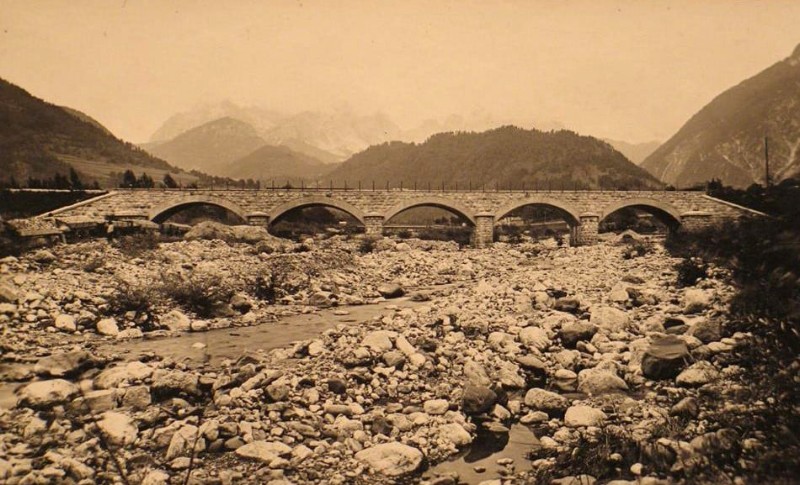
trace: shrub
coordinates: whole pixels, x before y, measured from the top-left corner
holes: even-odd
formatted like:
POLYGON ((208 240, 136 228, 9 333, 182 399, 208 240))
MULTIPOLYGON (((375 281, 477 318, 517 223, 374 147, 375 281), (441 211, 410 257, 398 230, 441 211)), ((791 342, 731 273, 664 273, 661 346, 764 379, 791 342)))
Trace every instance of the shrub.
POLYGON ((401 239, 408 239, 412 237, 412 232, 408 229, 401 229, 401 230, 397 232, 397 237, 401 239))
POLYGON ((640 241, 636 240, 632 240, 629 242, 627 242, 628 246, 623 253, 623 259, 632 259, 643 256, 651 252, 652 248, 650 244, 640 241))
POLYGON ((688 287, 696 285, 698 281, 707 277, 708 275, 708 265, 700 258, 690 258, 682 261, 676 265, 677 277, 677 285, 679 288, 688 287))
POLYGON ((119 279, 117 282, 114 290, 109 300, 109 308, 110 314, 117 315, 123 315, 129 312, 136 312, 136 321, 145 322, 151 325, 155 325, 153 303, 159 300, 159 290, 154 285, 138 282, 134 283, 119 279))
POLYGON ((163 290, 164 295, 183 307, 201 317, 211 317, 222 306, 228 303, 235 292, 233 285, 220 275, 196 270, 186 274, 174 273, 166 275, 164 279, 163 290))
POLYGON ((369 237, 364 237, 359 244, 359 251, 361 254, 365 254, 373 252, 375 250, 376 242, 375 238, 369 237))
POLYGON ((294 294, 301 290, 301 284, 291 277, 296 271, 294 264, 287 258, 272 258, 268 263, 266 271, 256 277, 252 284, 249 285, 250 293, 255 297, 266 302, 273 304, 282 297, 294 294))

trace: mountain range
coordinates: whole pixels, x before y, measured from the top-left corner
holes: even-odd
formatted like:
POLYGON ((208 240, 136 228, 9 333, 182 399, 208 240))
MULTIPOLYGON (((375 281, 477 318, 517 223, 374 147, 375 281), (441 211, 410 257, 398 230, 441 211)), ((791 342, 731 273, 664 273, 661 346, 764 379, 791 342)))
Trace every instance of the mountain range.
POLYGON ((716 178, 729 185, 744 187, 756 182, 763 184, 765 180, 765 138, 768 139, 771 180, 776 182, 800 174, 800 44, 791 56, 720 94, 698 112, 671 138, 645 159, 642 166, 664 182, 680 188, 701 184, 716 178))
MULTIPOLYGON (((214 105, 208 105, 173 116, 153 134, 151 142, 141 146, 153 154, 183 168, 198 170, 215 175, 236 178, 259 178, 265 181, 272 180, 279 183, 304 180, 311 183, 337 168, 333 166, 372 146, 394 141, 423 142, 433 134, 443 132, 468 132, 483 131, 494 127, 496 118, 485 112, 472 112, 467 116, 451 115, 441 120, 427 120, 413 130, 402 130, 385 115, 380 113, 368 116, 357 115, 348 109, 340 109, 330 113, 306 112, 280 118, 275 112, 256 107, 244 108, 228 101, 214 105), (221 118, 205 121, 208 117, 226 114, 221 118), (171 133, 179 133, 169 140, 162 139, 171 133), (200 126, 189 126, 200 121, 200 126)), ((609 141, 637 162, 656 147, 655 143, 637 144, 609 141)), ((561 124, 550 122, 544 124, 551 129, 560 129, 561 124)))

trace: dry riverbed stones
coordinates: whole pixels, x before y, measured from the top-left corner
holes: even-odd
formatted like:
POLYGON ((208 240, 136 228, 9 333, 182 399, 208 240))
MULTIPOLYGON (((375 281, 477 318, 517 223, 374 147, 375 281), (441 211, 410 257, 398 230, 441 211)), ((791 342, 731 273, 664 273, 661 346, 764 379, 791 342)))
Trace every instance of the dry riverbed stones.
MULTIPOLYGON (((671 415, 686 419, 699 436, 694 454, 739 441, 739 437, 694 423, 702 413, 697 395, 725 383, 725 361, 715 359, 747 337, 724 337, 711 312, 728 291, 723 282, 709 279, 700 294, 674 288, 674 262, 660 249, 640 258, 622 259, 622 248, 608 244, 577 248, 531 248, 498 244, 493 249, 461 251, 444 243, 378 241, 376 253, 357 255, 356 242, 339 239, 304 245, 304 253, 285 253, 283 248, 205 240, 207 233, 197 240, 168 243, 138 258, 127 258, 104 243, 55 247, 45 259, 30 255, 5 262, 0 295, 5 324, 15 338, 6 365, 17 365, 11 358, 35 355, 12 409, 0 410, 0 480, 7 483, 68 482, 112 482, 118 478, 117 461, 132 483, 180 483, 191 466, 193 481, 215 483, 385 483, 406 482, 455 483, 456 476, 422 471, 472 445, 480 430, 504 437, 515 422, 533 428, 544 456, 531 462, 506 462, 482 472, 486 480, 521 479, 534 467, 552 467, 553 453, 570 452, 577 442, 605 430, 622 429, 671 457, 688 453, 688 444, 651 439, 651 432, 671 415), (256 348, 221 363, 173 361, 151 353, 130 362, 120 355, 96 355, 94 344, 124 335, 140 338, 162 335, 182 346, 181 332, 208 331, 210 347, 225 334, 213 329, 234 325, 270 324, 278 315, 375 302, 375 317, 364 321, 343 323, 289 347, 261 353, 256 348), (237 286, 226 303, 232 312, 223 318, 201 316, 169 300, 159 301, 152 320, 139 313, 109 315, 117 273, 148 282, 170 272, 190 273, 201 268, 237 286), (277 297, 275 304, 259 298, 245 277, 285 259, 291 263, 285 277, 301 286, 296 293, 277 297), (409 309, 390 305, 407 290, 436 283, 458 283, 409 309), (101 270, 84 271, 88 247, 106 258, 101 270), (682 331, 667 335, 664 323, 670 319, 683 322, 682 331), (294 272, 305 266, 316 270, 295 279, 294 272)), ((654 480, 639 464, 636 476, 654 480)), ((578 477, 559 477, 572 484, 578 477)))

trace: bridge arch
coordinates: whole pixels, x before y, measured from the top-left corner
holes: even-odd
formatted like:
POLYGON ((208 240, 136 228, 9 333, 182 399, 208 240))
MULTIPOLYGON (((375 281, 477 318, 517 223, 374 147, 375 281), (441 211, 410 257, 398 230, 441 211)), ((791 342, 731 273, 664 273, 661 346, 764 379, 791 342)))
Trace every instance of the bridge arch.
POLYGON ((549 207, 557 209, 562 212, 565 217, 566 222, 572 227, 578 225, 580 212, 569 204, 549 197, 530 197, 520 201, 515 201, 503 206, 495 212, 494 220, 499 221, 515 210, 527 206, 536 205, 549 207))
POLYGON ((476 225, 476 221, 471 209, 457 200, 451 199, 445 197, 431 196, 426 197, 421 197, 408 200, 399 203, 387 210, 384 215, 384 221, 388 221, 393 217, 404 211, 417 207, 427 206, 431 207, 435 207, 447 210, 456 214, 469 221, 472 226, 476 225))
POLYGON ((159 223, 163 222, 180 210, 189 206, 202 205, 210 205, 223 208, 233 213, 245 222, 247 222, 246 211, 236 204, 226 199, 214 196, 186 196, 179 199, 172 199, 156 207, 149 212, 148 219, 154 222, 159 223))
POLYGON ((633 198, 629 199, 624 199, 613 203, 607 206, 602 210, 599 221, 601 222, 613 213, 626 208, 638 209, 650 213, 662 222, 670 229, 674 229, 680 226, 681 222, 681 214, 678 208, 666 202, 648 198, 633 198))
POLYGON ((294 200, 289 201, 273 209, 269 214, 269 224, 271 225, 283 215, 295 209, 317 206, 330 207, 340 210, 347 213, 355 218, 363 225, 365 224, 364 213, 361 209, 345 201, 323 196, 310 196, 294 200))

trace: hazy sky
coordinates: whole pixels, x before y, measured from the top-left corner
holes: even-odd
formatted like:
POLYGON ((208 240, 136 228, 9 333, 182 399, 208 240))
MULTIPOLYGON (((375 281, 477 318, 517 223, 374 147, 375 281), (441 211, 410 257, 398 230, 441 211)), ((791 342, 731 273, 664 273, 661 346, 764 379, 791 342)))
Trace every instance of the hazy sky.
POLYGON ((420 0, 278 1, 0 0, 0 76, 51 102, 73 107, 93 116, 119 136, 134 142, 144 141, 171 115, 199 104, 227 99, 242 104, 253 104, 289 112, 349 106, 360 113, 384 112, 406 129, 425 119, 484 109, 498 118, 557 121, 581 133, 632 141, 666 140, 694 113, 723 90, 788 56, 800 40, 800 2, 795 0, 579 1, 451 1, 420 0))

